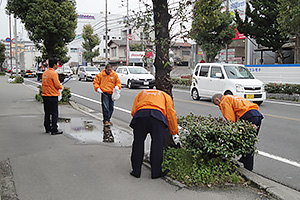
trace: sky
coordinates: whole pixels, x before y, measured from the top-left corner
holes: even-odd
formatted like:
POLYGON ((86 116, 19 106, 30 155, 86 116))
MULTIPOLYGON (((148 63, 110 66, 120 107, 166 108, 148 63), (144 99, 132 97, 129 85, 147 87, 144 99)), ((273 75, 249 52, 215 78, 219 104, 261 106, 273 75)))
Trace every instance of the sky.
MULTIPOLYGON (((78 13, 94 14, 102 12, 105 12, 105 0, 76 0, 76 9, 78 13)), ((9 37, 9 18, 5 13, 5 8, 7 0, 0 0, 0 28, 1 26, 0 33, 0 40, 4 39, 8 37, 9 37)), ((112 13, 113 14, 123 14, 125 15, 127 11, 127 0, 107 0, 108 8, 108 12, 112 13)), ((130 9, 135 10, 139 9, 139 7, 144 7, 139 2, 139 0, 128 0, 129 6, 130 9)), ((17 29, 17 31, 20 36, 21 37, 26 38, 26 31, 24 30, 24 26, 21 24, 19 19, 17 23, 18 24, 17 29)), ((12 20, 12 25, 14 25, 14 20, 12 20)), ((13 28, 12 30, 12 38, 13 36, 13 28)))

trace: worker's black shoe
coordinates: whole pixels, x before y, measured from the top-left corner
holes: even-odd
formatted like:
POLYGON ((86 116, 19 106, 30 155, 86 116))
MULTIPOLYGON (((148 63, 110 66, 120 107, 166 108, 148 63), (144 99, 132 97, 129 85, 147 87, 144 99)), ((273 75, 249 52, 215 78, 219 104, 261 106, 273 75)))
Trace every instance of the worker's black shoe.
POLYGON ((56 130, 58 131, 54 132, 51 132, 51 135, 54 135, 63 134, 63 131, 56 130))
POLYGON ((140 178, 140 175, 136 175, 133 170, 132 172, 131 170, 130 175, 131 175, 135 177, 136 178, 140 178))

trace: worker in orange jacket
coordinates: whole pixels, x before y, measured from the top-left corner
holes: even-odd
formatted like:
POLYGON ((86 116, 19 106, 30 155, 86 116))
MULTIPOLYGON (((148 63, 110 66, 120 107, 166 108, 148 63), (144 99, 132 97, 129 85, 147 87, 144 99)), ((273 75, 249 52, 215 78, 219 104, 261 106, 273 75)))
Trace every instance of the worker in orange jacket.
POLYGON ((57 63, 57 59, 53 58, 49 58, 49 69, 45 71, 42 75, 42 95, 44 107, 45 116, 44 117, 44 125, 46 132, 47 133, 51 133, 52 135, 61 134, 63 133, 63 131, 59 131, 57 123, 58 119, 58 97, 60 94, 59 90, 63 88, 63 87, 59 80, 57 72, 55 71, 58 67, 57 63))
POLYGON ((163 160, 163 149, 165 140, 166 128, 169 127, 171 135, 175 135, 178 133, 178 129, 176 112, 173 105, 173 101, 171 97, 166 93, 159 90, 148 89, 140 92, 135 98, 131 112, 131 114, 133 117, 130 124, 130 127, 133 128, 134 139, 132 147, 131 162, 133 170, 129 173, 134 177, 139 178, 141 174, 141 168, 144 155, 144 142, 148 133, 150 133, 152 139, 151 144, 150 160, 151 166, 151 176, 153 179, 158 178, 164 176, 161 165, 163 160))
MULTIPOLYGON (((229 121, 235 122, 239 119, 242 119, 251 122, 251 123, 256 125, 257 129, 257 136, 258 134, 260 129, 263 116, 259 111, 259 109, 258 105, 253 103, 242 97, 234 95, 229 95, 215 94, 212 99, 212 102, 216 105, 218 105, 225 119, 229 121)), ((245 168, 251 171, 253 170, 254 158, 253 153, 244 155, 242 157, 239 161, 243 163, 245 168)))
POLYGON ((95 91, 101 94, 101 99, 103 118, 103 122, 104 126, 109 126, 113 124, 110 121, 114 108, 114 102, 112 99, 113 89, 116 88, 117 90, 121 90, 121 85, 120 80, 117 74, 112 70, 112 66, 109 64, 107 64, 104 70, 97 74, 93 81, 93 84, 95 91))

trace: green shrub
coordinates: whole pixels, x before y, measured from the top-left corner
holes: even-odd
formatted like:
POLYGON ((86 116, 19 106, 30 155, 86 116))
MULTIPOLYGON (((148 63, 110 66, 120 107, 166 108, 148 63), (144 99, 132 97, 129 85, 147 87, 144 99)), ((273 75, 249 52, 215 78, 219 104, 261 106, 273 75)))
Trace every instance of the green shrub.
POLYGON ((21 76, 17 76, 15 79, 14 83, 23 83, 24 82, 24 78, 21 76))
POLYGON ((184 148, 175 149, 174 147, 164 151, 164 156, 163 169, 168 172, 168 174, 171 178, 186 184, 190 186, 205 185, 220 185, 226 183, 237 183, 244 182, 244 179, 240 175, 237 170, 237 166, 231 161, 220 158, 213 158, 204 162, 203 158, 195 156, 184 148))
POLYGON ((256 134, 256 127, 250 123, 246 121, 242 120, 238 120, 236 123, 232 123, 221 118, 206 117, 194 115, 192 113, 186 116, 182 116, 178 118, 178 123, 183 129, 188 130, 189 134, 183 135, 182 139, 182 143, 188 151, 192 152, 195 155, 200 155, 205 159, 210 159, 216 157, 223 157, 228 159, 232 159, 236 156, 253 152, 255 149, 255 145, 257 141, 256 134))
POLYGON ((5 76, 7 74, 3 71, 1 71, 0 74, 0 76, 5 76))
POLYGON ((269 83, 265 85, 265 88, 266 92, 271 93, 290 94, 288 95, 296 94, 300 94, 300 85, 298 84, 287 84, 269 83))
POLYGON ((42 93, 42 89, 41 85, 38 86, 39 90, 39 93, 35 95, 35 99, 38 101, 43 102, 42 93))
POLYGON ((70 88, 65 87, 62 91, 62 99, 59 101, 62 103, 69 103, 71 96, 70 88))
MULTIPOLYGON (((69 103, 71 96, 70 88, 64 88, 62 91, 62 97, 60 101, 58 102, 61 104, 65 104, 69 103)), ((42 88, 39 84, 38 89, 39 87, 39 93, 35 95, 35 99, 38 101, 43 102, 42 95, 42 88)))
POLYGON ((236 166, 232 162, 235 157, 245 154, 254 152, 256 148, 255 145, 257 141, 256 132, 256 127, 250 123, 239 119, 236 123, 233 123, 226 121, 222 118, 205 117, 188 114, 190 115, 178 117, 178 123, 182 128, 180 131, 180 138, 182 145, 181 149, 169 149, 165 151, 163 167, 168 173, 168 175, 179 181, 181 181, 189 185, 197 185, 201 184, 205 185, 212 184, 221 184, 225 182, 240 182, 242 179, 236 170, 236 166))
POLYGON ((183 85, 186 86, 190 86, 191 84, 191 79, 186 79, 176 78, 171 79, 173 80, 173 84, 183 85))

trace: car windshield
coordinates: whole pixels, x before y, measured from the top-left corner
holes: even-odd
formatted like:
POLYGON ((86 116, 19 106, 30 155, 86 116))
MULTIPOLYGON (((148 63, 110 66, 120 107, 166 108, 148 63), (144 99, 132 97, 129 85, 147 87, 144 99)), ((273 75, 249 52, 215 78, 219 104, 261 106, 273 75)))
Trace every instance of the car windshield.
POLYGON ((229 79, 254 79, 254 77, 249 71, 246 67, 242 66, 228 65, 223 67, 225 68, 225 71, 229 79))
POLYGON ((86 67, 86 71, 98 71, 98 69, 94 67, 86 67))
POLYGON ((64 71, 71 71, 70 67, 66 66, 64 66, 64 71))
POLYGON ((142 68, 128 68, 131 74, 148 74, 148 71, 146 69, 142 68))

